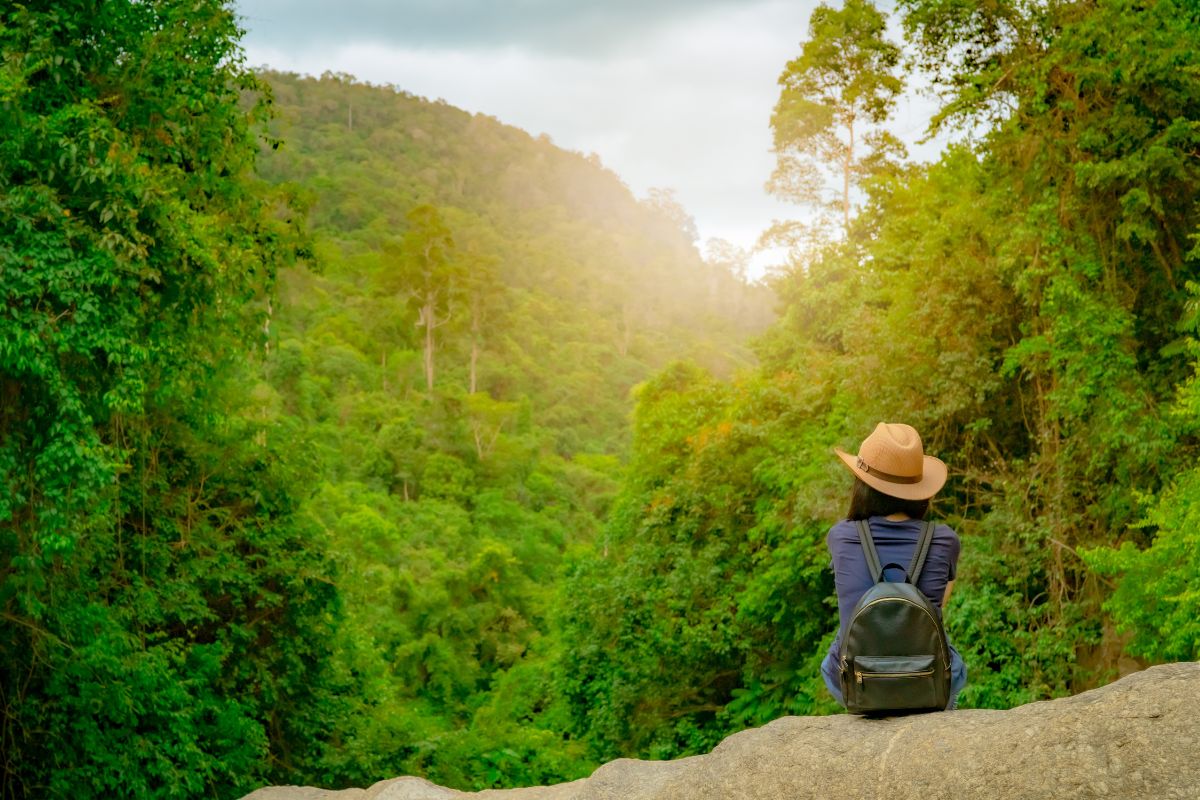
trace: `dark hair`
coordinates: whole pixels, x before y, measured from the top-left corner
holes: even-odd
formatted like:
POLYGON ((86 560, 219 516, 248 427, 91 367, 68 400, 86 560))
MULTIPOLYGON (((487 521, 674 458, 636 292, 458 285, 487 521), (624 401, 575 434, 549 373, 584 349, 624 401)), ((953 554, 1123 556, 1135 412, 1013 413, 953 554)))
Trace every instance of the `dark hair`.
POLYGON ((852 493, 849 510, 847 517, 851 521, 865 519, 874 516, 886 516, 898 513, 903 513, 914 519, 924 519, 928 512, 930 500, 907 500, 891 496, 879 491, 856 478, 852 493))

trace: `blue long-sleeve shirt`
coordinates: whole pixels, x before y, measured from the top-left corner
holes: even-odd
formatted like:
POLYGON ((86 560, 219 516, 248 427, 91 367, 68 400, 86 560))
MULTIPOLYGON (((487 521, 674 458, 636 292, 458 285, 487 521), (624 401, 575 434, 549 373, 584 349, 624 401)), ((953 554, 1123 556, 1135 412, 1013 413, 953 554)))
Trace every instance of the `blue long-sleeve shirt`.
MULTIPOLYGON (((841 520, 832 527, 825 538, 831 556, 838 601, 840 621, 839 633, 830 650, 836 658, 840 657, 840 643, 856 604, 873 582, 860 541, 856 522, 841 520)), ((947 583, 955 579, 961 544, 958 535, 947 525, 937 524, 917 585, 940 613, 947 583)), ((924 522, 912 519, 895 521, 882 517, 870 517, 869 524, 881 565, 893 562, 901 565, 901 570, 887 569, 884 576, 892 580, 904 580, 903 572, 911 562, 924 522)))

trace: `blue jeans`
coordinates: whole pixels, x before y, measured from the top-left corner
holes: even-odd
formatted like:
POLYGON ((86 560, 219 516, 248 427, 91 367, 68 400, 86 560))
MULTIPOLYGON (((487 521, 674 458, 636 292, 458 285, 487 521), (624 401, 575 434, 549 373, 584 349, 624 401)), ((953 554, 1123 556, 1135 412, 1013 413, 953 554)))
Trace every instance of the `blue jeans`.
MULTIPOLYGON (((950 697, 946 710, 952 710, 956 707, 957 697, 966 684, 967 680, 967 668, 959 652, 951 644, 950 648, 951 676, 950 697)), ((826 687, 837 702, 844 707, 845 702, 840 685, 840 667, 832 652, 826 654, 821 666, 821 670, 826 687)))

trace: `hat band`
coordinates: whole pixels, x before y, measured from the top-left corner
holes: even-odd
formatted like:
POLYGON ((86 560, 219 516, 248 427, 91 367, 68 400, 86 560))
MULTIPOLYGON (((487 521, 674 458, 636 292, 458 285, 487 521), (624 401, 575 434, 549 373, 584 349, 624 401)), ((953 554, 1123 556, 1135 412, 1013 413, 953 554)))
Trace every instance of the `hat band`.
POLYGON ((860 455, 857 459, 856 466, 863 471, 874 476, 882 479, 887 482, 903 484, 916 484, 922 482, 923 475, 911 476, 901 476, 888 473, 868 465, 860 455))

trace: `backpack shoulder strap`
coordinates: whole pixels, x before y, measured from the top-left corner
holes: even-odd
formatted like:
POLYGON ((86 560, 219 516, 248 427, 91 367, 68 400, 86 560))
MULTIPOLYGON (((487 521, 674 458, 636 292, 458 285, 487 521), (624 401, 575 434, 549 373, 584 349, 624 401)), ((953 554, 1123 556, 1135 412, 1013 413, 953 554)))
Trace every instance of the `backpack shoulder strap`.
POLYGON ((923 526, 921 534, 908 571, 908 582, 914 585, 918 582, 921 571, 926 560, 933 537, 935 527, 935 523, 927 520, 923 526))
POLYGON ((882 575, 882 569, 874 542, 870 532, 869 523, 865 520, 857 520, 856 524, 859 532, 859 537, 865 556, 867 565, 874 583, 878 583, 882 575))

